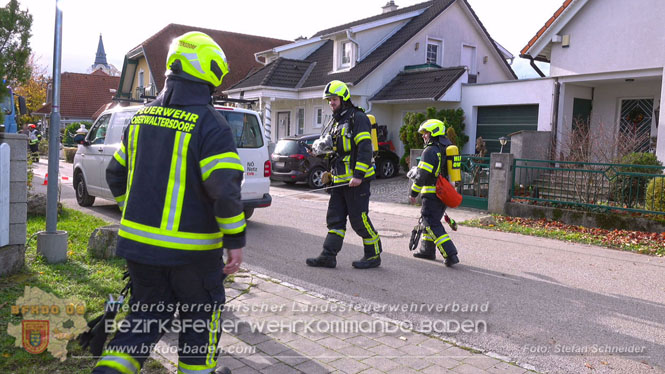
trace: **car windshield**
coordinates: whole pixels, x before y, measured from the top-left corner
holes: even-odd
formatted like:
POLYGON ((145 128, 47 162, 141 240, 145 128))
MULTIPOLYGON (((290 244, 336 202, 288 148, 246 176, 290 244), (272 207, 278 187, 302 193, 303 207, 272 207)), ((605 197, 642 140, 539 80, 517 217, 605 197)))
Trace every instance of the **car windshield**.
POLYGON ((300 154, 300 148, 297 140, 279 140, 275 147, 274 154, 281 155, 285 155, 300 154))
POLYGON ((237 112, 226 110, 217 111, 225 117, 230 126, 235 139, 237 148, 259 148, 264 145, 259 123, 255 115, 248 113, 237 112))

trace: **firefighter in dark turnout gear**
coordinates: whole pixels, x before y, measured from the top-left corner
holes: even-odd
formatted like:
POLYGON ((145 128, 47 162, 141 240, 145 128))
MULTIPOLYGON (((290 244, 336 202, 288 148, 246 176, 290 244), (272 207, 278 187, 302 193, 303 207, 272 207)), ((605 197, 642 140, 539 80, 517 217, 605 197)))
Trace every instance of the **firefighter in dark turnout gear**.
POLYGON ((191 32, 173 39, 167 58, 167 76, 164 88, 155 100, 138 111, 124 131, 123 143, 106 170, 107 182, 122 211, 116 254, 126 259, 132 281, 130 311, 126 318, 128 329, 119 330, 104 352, 92 373, 137 373, 170 322, 180 325, 178 373, 206 374, 215 372, 222 309, 225 299, 223 281, 224 275, 236 272, 242 261, 242 249, 245 245, 245 222, 241 197, 242 166, 229 125, 211 105, 211 95, 229 69, 223 51, 207 34, 191 32), (223 247, 227 249, 227 264, 222 263, 223 247), (179 319, 173 316, 177 310, 179 319))
POLYGON ((42 134, 33 123, 28 126, 28 133, 29 143, 30 155, 33 162, 39 162, 39 144, 42 138, 42 134))
POLYGON ((354 231, 363 238, 364 252, 362 259, 352 262, 353 267, 361 269, 377 267, 381 264, 380 254, 382 250, 380 237, 368 217, 370 190, 370 181, 375 179, 375 170, 372 163, 373 151, 370 132, 371 126, 369 119, 362 110, 354 106, 350 99, 350 93, 346 84, 340 81, 331 81, 324 89, 324 96, 329 102, 335 122, 331 130, 333 151, 328 155, 332 173, 332 184, 337 185, 346 184, 349 185, 332 189, 326 217, 328 232, 323 244, 323 252, 317 258, 308 258, 306 262, 308 266, 334 268, 336 264, 336 256, 341 249, 346 232, 346 224, 347 216, 354 231))
POLYGON ((442 121, 431 119, 422 123, 418 131, 422 135, 426 145, 417 168, 417 174, 410 192, 410 202, 414 204, 419 193, 422 197, 422 203, 421 214, 425 228, 421 248, 413 257, 436 260, 435 248, 439 250, 443 257, 446 266, 451 266, 459 262, 457 249, 441 223, 446 207, 436 194, 436 181, 439 175, 443 175, 448 178, 450 174, 447 165, 448 152, 446 152, 446 148, 457 149, 445 135, 445 125, 442 121))

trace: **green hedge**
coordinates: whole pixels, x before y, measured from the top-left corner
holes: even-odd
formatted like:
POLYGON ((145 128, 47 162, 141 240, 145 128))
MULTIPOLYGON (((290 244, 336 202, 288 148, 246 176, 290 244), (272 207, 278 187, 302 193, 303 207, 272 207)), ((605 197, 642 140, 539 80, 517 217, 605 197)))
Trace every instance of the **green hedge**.
POLYGON ((399 131, 400 139, 404 145, 404 154, 400 160, 400 164, 405 171, 408 171, 408 163, 406 162, 411 149, 420 149, 424 147, 423 141, 421 136, 417 131, 421 123, 429 119, 438 119, 446 123, 447 133, 449 128, 453 129, 455 136, 455 142, 461 152, 464 145, 468 142, 469 138, 464 131, 465 127, 464 120, 465 119, 464 112, 461 108, 453 109, 445 109, 437 111, 435 107, 428 107, 426 113, 418 112, 419 113, 411 112, 407 113, 404 118, 404 124, 399 131))

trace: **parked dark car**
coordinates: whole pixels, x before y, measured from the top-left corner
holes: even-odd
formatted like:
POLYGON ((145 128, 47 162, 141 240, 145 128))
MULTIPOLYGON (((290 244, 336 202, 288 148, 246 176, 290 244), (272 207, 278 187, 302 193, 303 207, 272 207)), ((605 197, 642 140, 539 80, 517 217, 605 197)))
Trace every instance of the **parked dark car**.
POLYGON ((306 147, 311 145, 314 141, 320 137, 320 134, 312 134, 310 135, 305 135, 283 138, 278 141, 271 156, 272 166, 271 180, 280 181, 292 184, 298 182, 307 182, 311 188, 319 188, 324 187, 321 178, 322 174, 326 171, 326 166, 323 159, 309 154, 306 147))
MULTIPOLYGON (((272 166, 271 180, 280 181, 291 184, 298 182, 306 182, 312 188, 319 188, 323 187, 321 177, 327 166, 322 158, 310 155, 307 151, 307 147, 312 145, 314 141, 320 137, 320 133, 283 138, 278 141, 271 156, 272 166)), ((377 177, 382 178, 390 178, 398 174, 399 157, 391 150, 392 143, 388 142, 379 142, 379 149, 374 155, 377 177)))

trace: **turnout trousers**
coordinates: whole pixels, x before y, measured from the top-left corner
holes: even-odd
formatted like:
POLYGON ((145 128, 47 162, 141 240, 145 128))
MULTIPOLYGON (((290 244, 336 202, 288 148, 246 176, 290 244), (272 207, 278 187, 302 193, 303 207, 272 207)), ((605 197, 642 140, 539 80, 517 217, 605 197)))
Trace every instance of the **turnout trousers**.
POLYGON ((435 196, 422 198, 422 203, 421 214, 425 228, 423 235, 423 248, 430 251, 434 246, 438 249, 444 258, 458 254, 457 250, 451 239, 445 230, 441 222, 446 208, 445 204, 435 196))
POLYGON ((179 266, 154 266, 127 261, 132 282, 131 297, 129 305, 130 311, 125 320, 118 324, 117 332, 94 369, 93 374, 110 373, 134 374, 139 373, 142 365, 163 334, 170 331, 179 332, 178 355, 179 353, 178 373, 197 374, 214 373, 216 366, 217 346, 221 329, 221 310, 225 301, 225 294, 223 284, 223 265, 221 260, 216 263, 205 262, 179 266), (178 316, 174 315, 177 310, 178 316))
POLYGON ((382 251, 380 237, 370 221, 368 214, 370 191, 370 181, 363 181, 358 187, 350 187, 346 186, 332 189, 328 207, 326 219, 328 232, 323 244, 323 255, 336 256, 341 249, 346 232, 346 228, 347 216, 353 230, 363 239, 364 255, 369 259, 376 258, 382 251))

